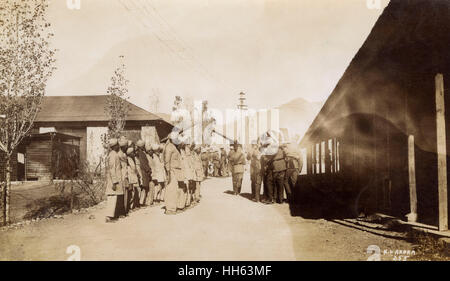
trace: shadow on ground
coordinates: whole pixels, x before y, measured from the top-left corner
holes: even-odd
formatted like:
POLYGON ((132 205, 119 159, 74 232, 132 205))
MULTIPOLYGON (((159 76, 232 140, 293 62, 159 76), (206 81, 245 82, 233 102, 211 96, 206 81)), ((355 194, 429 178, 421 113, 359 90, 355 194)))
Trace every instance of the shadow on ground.
POLYGON ((223 192, 226 194, 231 195, 236 195, 233 193, 235 192, 231 190, 227 190, 223 192))
POLYGON ((342 200, 338 200, 337 197, 332 194, 325 194, 315 189, 311 189, 307 191, 294 193, 290 205, 290 212, 291 216, 299 216, 306 219, 325 219, 330 220, 335 219, 354 218, 358 215, 346 204, 342 200))
POLYGON ((253 202, 253 195, 250 193, 240 193, 239 195, 244 198, 253 202))

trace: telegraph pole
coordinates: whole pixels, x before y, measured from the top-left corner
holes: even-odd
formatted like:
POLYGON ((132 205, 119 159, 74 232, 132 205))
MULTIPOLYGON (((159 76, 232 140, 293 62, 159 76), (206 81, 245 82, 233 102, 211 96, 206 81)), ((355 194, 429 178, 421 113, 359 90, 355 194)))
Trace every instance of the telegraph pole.
POLYGON ((240 114, 241 130, 240 135, 241 133, 241 144, 244 144, 245 140, 245 130, 246 122, 245 118, 248 107, 246 103, 246 97, 244 92, 241 92, 239 95, 239 102, 237 106, 238 109, 240 114))

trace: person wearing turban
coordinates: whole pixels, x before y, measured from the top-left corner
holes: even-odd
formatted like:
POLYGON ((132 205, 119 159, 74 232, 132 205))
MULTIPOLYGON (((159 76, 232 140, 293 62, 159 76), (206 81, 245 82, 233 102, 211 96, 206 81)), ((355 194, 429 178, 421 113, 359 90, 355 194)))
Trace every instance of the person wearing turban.
POLYGON ((281 147, 285 153, 287 166, 285 180, 286 193, 288 201, 292 200, 291 199, 291 194, 295 187, 298 181, 299 175, 302 170, 303 166, 303 161, 301 152, 298 147, 288 141, 283 143, 281 147))
POLYGON ((153 176, 155 167, 153 159, 153 154, 154 152, 152 148, 152 143, 151 145, 150 141, 146 141, 145 144, 145 153, 148 163, 151 172, 149 182, 149 190, 147 198, 148 204, 148 205, 152 206, 154 204, 155 192, 156 185, 153 176))
POLYGON ((139 204, 139 178, 137 169, 135 161, 135 155, 133 147, 130 146, 127 150, 128 170, 129 185, 130 185, 128 198, 127 207, 128 210, 132 210, 136 208, 139 204))
POLYGON ((200 155, 201 151, 201 147, 199 146, 195 146, 193 150, 193 157, 195 173, 195 185, 194 196, 193 196, 196 203, 200 203, 200 192, 201 182, 203 181, 204 177, 203 165, 202 160, 200 155))
POLYGON ((164 164, 167 174, 167 182, 165 194, 165 214, 170 215, 176 214, 177 210, 178 196, 179 193, 178 190, 183 188, 184 179, 184 175, 182 170, 181 161, 181 156, 180 152, 174 143, 179 143, 178 136, 177 132, 172 132, 169 136, 164 148, 164 164))
POLYGON ((140 189, 141 187, 140 194, 140 205, 142 206, 146 206, 148 198, 149 186, 149 185, 151 178, 151 171, 145 151, 145 143, 143 140, 139 140, 137 143, 136 159, 140 160, 139 161, 139 165, 141 172, 142 179, 140 189))
MULTIPOLYGON (((192 202, 194 201, 192 197, 195 191, 195 170, 192 156, 192 152, 191 152, 188 138, 184 138, 182 147, 180 153, 181 153, 182 167, 185 177, 183 192, 183 196, 185 197, 184 203, 184 207, 190 207, 192 202)), ((181 200, 179 205, 182 206, 181 200)))
POLYGON ((126 137, 122 136, 121 136, 118 142, 120 148, 118 153, 121 165, 122 179, 124 191, 123 196, 123 205, 121 206, 122 210, 121 212, 121 216, 126 216, 128 213, 127 205, 128 205, 129 186, 128 173, 128 162, 127 157, 128 141, 126 137))
POLYGON ((152 160, 152 179, 155 185, 155 201, 159 203, 159 202, 163 201, 163 191, 165 184, 166 177, 165 176, 164 166, 161 159, 160 152, 159 153, 160 146, 157 144, 152 144, 152 153, 153 151, 152 160))
POLYGON ((246 163, 246 158, 242 150, 242 145, 236 142, 234 144, 234 149, 230 152, 229 156, 229 160, 232 166, 232 173, 233 191, 235 195, 239 195, 241 191, 242 183, 243 179, 244 167, 246 163))
POLYGON ((207 178, 208 176, 209 157, 209 156, 208 152, 206 148, 203 148, 201 152, 202 167, 203 169, 204 174, 204 178, 207 178))
POLYGON ((120 159, 118 154, 119 150, 119 144, 117 139, 113 138, 109 140, 109 144, 110 150, 107 157, 106 166, 106 194, 107 198, 106 217, 106 222, 113 222, 118 218, 119 214, 119 201, 118 197, 123 195, 123 188, 122 173, 120 159))

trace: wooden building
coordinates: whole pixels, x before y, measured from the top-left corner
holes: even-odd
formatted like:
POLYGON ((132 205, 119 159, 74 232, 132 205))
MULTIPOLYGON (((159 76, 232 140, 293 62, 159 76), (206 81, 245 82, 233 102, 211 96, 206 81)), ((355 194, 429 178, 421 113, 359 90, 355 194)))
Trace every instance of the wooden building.
MULTIPOLYGON (((42 106, 34 124, 34 133, 48 129, 61 133, 80 137, 80 161, 84 162, 88 157, 88 151, 87 147, 88 141, 88 130, 91 128, 102 128, 106 130, 108 125, 109 117, 105 111, 105 106, 107 103, 108 95, 93 95, 91 96, 48 96, 44 97, 42 106)), ((141 131, 143 128, 154 127, 160 139, 168 135, 172 129, 173 126, 158 116, 143 109, 127 101, 129 110, 126 120, 125 127, 125 131, 141 131)))
MULTIPOLYGON (((50 141, 42 139, 48 132, 55 133, 58 139, 72 137, 78 141, 79 156, 78 163, 86 163, 89 153, 97 153, 100 151, 92 151, 88 150, 88 131, 99 130, 107 131, 109 117, 105 111, 108 95, 92 95, 90 96, 44 96, 41 109, 36 118, 31 134, 32 136, 29 141, 22 143, 19 147, 17 152, 13 155, 11 163, 12 167, 11 180, 46 179, 50 178, 49 168, 52 164, 50 163, 51 153, 55 149, 50 149, 50 141), (44 161, 39 164, 33 161, 26 171, 27 161, 31 159, 39 158, 44 161)), ((125 135, 136 141, 140 136, 156 135, 156 138, 162 139, 170 133, 173 127, 170 123, 164 120, 158 116, 143 109, 127 101, 129 111, 126 119, 125 128, 125 135)), ((0 177, 4 180, 4 163, 0 162, 0 177)), ((57 141, 56 146, 60 145, 61 141, 57 141)), ((101 143, 100 138, 94 140, 101 143)), ((56 173, 54 177, 59 177, 56 173)), ((101 150, 101 147, 95 150, 101 150)))
MULTIPOLYGON (((442 135, 442 129, 438 130, 437 119, 441 113, 445 121, 440 126, 450 129, 450 99, 444 96, 445 104, 444 109, 437 98, 440 88, 448 90, 450 83, 450 0, 391 0, 317 116, 301 141, 301 147, 307 149, 307 174, 301 176, 300 181, 294 192, 294 213, 298 211, 310 191, 316 190, 324 202, 337 202, 349 211, 349 215, 356 216, 363 212, 367 214, 379 212, 403 218, 412 212, 417 214, 419 222, 436 225, 443 229, 448 225, 448 203, 447 182, 442 173, 443 168, 448 179, 448 168, 442 164, 446 154, 438 160, 443 148, 450 152, 450 133, 442 135)), ((324 203, 316 208, 327 208, 324 203)))
POLYGON ((25 173, 24 178, 27 180, 40 180, 63 179, 69 179, 76 175, 76 171, 79 167, 79 160, 80 148, 79 150, 80 137, 57 133, 53 133, 49 133, 37 134, 33 134, 24 140, 25 152, 25 173))

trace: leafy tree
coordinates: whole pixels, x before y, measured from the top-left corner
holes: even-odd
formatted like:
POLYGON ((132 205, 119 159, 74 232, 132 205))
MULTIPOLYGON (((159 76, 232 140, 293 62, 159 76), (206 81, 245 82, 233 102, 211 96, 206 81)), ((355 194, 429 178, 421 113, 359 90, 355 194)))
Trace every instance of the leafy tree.
POLYGON ((50 24, 46 18, 46 12, 48 5, 45 0, 32 0, 28 1, 12 0, 2 0, 0 6, 0 142, 0 150, 4 156, 6 174, 2 192, 3 218, 3 223, 7 225, 10 221, 9 209, 10 211, 11 157, 18 146, 31 130, 45 92, 46 83, 54 70, 55 50, 50 47, 50 40, 53 35, 49 30, 50 24))
POLYGON ((125 65, 123 62, 123 56, 120 56, 121 64, 116 68, 112 77, 111 78, 111 85, 108 87, 107 92, 109 95, 105 109, 109 117, 108 132, 108 138, 113 137, 118 138, 123 130, 125 125, 126 120, 129 110, 128 101, 127 103, 128 95, 128 81, 125 76, 125 65))

